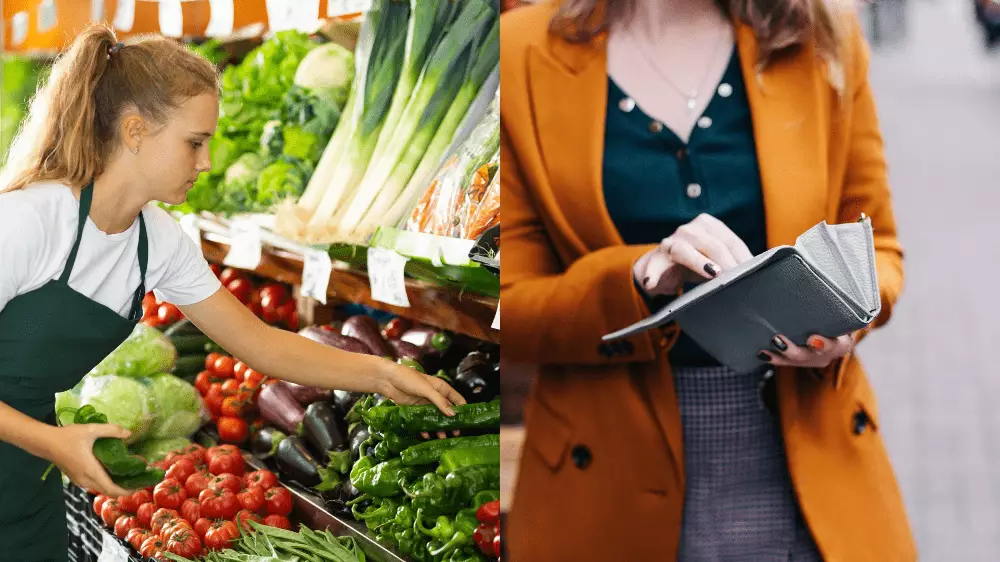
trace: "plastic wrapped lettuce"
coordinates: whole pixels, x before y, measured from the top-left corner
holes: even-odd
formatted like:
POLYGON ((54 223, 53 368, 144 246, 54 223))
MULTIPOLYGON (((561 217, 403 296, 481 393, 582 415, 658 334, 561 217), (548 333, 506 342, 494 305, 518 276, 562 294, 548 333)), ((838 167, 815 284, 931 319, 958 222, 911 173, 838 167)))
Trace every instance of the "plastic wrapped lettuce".
POLYGON ((177 352, 169 338, 158 330, 140 323, 135 328, 129 337, 108 356, 97 365, 90 374, 99 376, 108 375, 115 375, 133 377, 144 377, 153 375, 157 373, 173 371, 177 358, 177 352))
POLYGON ((152 425, 154 408, 153 395, 150 387, 134 378, 113 375, 99 376, 88 375, 74 388, 68 391, 56 394, 55 409, 61 423, 66 423, 66 418, 58 414, 68 408, 76 408, 88 404, 107 416, 110 423, 118 425, 130 431, 132 435, 124 441, 130 444, 140 441, 147 435, 152 425))
POLYGON ((132 449, 133 452, 141 456, 151 463, 158 461, 166 457, 167 454, 191 444, 190 439, 182 438, 154 439, 147 440, 137 444, 132 449))
POLYGON ((148 436, 151 439, 186 438, 194 434, 208 418, 208 413, 198 392, 191 384, 171 374, 163 373, 143 380, 149 387, 155 406, 152 423, 148 436))

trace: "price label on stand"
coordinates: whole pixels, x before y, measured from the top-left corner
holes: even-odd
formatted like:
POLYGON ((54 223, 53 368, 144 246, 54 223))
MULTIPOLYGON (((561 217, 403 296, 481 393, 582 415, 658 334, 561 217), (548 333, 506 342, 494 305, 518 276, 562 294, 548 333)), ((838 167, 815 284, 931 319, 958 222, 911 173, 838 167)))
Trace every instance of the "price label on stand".
POLYGON ((266 0, 266 4, 269 26, 272 31, 291 30, 289 29, 310 30, 315 27, 319 19, 319 12, 320 0, 266 0))
POLYGON ((181 4, 181 0, 159 0, 158 13, 160 30, 162 35, 169 37, 179 37, 183 36, 183 12, 181 4))
POLYGON ((496 330, 500 331, 500 305, 498 300, 498 307, 491 327, 496 330))
POLYGON ((57 8, 54 0, 43 0, 41 4, 38 7, 38 21, 37 25, 39 33, 44 33, 56 28, 57 24, 57 8))
POLYGON ((180 217, 179 222, 183 232, 190 238, 200 247, 201 243, 201 232, 198 223, 198 217, 193 214, 187 214, 180 217))
POLYGON ((128 550, 111 535, 106 532, 102 531, 102 549, 97 562, 128 562, 129 555, 128 550))
POLYGON ((364 13, 370 11, 372 7, 372 0, 329 0, 327 8, 327 17, 335 17, 357 13, 364 13))
POLYGON ((113 25, 118 30, 126 32, 131 31, 134 25, 135 13, 135 0, 118 0, 115 17, 113 25))
POLYGON ((404 268, 409 259, 393 251, 379 248, 369 248, 367 253, 369 281, 373 300, 404 308, 410 306, 406 290, 404 268))
POLYGON ((26 40, 30 30, 30 17, 28 12, 23 11, 15 14, 11 21, 11 41, 12 45, 17 46, 21 45, 26 40))
POLYGON ((210 10, 210 19, 205 34, 209 37, 225 37, 233 33, 235 12, 234 7, 234 0, 209 0, 210 10))
POLYGON ((302 281, 302 295, 315 299, 325 305, 327 301, 329 282, 332 269, 331 259, 327 251, 309 248, 305 254, 302 281))
POLYGON ((230 250, 224 261, 225 265, 241 269, 254 270, 259 266, 262 256, 262 248, 259 225, 251 220, 243 219, 237 219, 231 222, 230 230, 232 238, 230 250))

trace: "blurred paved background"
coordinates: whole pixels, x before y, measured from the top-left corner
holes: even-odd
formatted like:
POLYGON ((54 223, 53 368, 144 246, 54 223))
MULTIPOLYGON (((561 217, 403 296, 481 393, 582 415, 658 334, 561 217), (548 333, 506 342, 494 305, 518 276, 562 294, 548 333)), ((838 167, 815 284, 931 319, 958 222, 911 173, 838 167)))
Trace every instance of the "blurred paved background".
POLYGON ((974 21, 972 0, 887 0, 876 18, 882 25, 882 44, 874 46, 871 76, 881 116, 902 243, 906 250, 906 287, 893 321, 863 344, 860 352, 879 397, 882 430, 901 482, 923 561, 944 562, 1000 561, 1000 358, 1000 251, 1000 62, 1000 50, 988 53, 980 30, 974 21))

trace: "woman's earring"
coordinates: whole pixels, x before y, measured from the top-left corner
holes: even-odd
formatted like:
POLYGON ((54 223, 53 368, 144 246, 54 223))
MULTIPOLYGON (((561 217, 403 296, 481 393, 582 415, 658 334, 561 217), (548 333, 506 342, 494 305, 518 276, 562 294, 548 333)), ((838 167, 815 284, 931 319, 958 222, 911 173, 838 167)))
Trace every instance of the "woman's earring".
POLYGON ((132 150, 133 154, 137 155, 139 153, 139 149, 137 146, 136 148, 132 150))

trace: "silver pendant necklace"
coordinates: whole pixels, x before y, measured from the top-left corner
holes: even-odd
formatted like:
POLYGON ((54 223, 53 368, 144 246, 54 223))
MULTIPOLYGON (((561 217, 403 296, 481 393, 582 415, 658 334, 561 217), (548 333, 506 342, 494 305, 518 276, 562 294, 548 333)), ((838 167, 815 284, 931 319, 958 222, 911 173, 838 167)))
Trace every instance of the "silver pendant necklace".
POLYGON ((711 63, 715 61, 719 48, 723 44, 728 33, 724 31, 714 48, 708 64, 706 66, 706 72, 694 89, 686 90, 680 87, 664 73, 653 60, 644 45, 632 36, 630 34, 630 39, 645 59, 647 63, 668 85, 672 87, 683 100, 688 114, 693 114, 697 108, 699 96, 699 89, 708 79, 712 68, 711 63))

